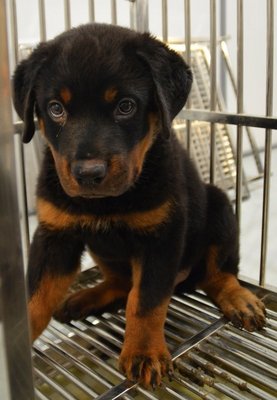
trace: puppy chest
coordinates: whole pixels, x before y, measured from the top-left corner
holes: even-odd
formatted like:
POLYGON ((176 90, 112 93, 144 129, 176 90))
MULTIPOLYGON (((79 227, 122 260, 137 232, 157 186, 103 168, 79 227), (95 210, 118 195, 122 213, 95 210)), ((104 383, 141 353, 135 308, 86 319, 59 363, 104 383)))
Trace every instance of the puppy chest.
POLYGON ((122 261, 128 261, 136 251, 134 244, 133 235, 129 233, 129 235, 125 232, 114 231, 106 232, 99 232, 95 233, 91 231, 86 233, 85 238, 86 243, 92 253, 96 255, 105 259, 115 260, 122 261))

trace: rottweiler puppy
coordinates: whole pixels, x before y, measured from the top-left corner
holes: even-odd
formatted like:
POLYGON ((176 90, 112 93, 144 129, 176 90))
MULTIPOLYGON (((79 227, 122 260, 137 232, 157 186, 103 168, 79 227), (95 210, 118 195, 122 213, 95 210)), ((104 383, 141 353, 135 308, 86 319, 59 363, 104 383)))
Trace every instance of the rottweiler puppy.
POLYGON ((175 290, 203 289, 233 323, 250 331, 262 328, 265 322, 264 306, 258 298, 239 284, 237 278, 239 258, 238 231, 232 208, 225 194, 215 186, 203 184, 194 165, 172 131, 171 122, 185 104, 192 84, 192 73, 182 58, 175 52, 147 33, 142 34, 125 28, 102 24, 89 24, 70 30, 47 42, 40 44, 29 57, 18 65, 13 79, 14 103, 17 112, 24 122, 23 142, 29 142, 35 133, 34 114, 36 114, 40 129, 47 142, 47 146, 37 185, 37 211, 39 223, 30 248, 28 273, 29 297, 29 311, 33 340, 39 336, 53 315, 60 321, 67 322, 105 310, 119 301, 126 302, 126 334, 120 358, 120 366, 129 379, 139 382, 147 387, 159 385, 163 376, 172 373, 171 358, 165 342, 163 329, 170 297, 175 290), (67 290, 80 270, 80 260, 85 247, 89 249, 103 274, 104 281, 94 288, 84 289, 66 298, 67 290))

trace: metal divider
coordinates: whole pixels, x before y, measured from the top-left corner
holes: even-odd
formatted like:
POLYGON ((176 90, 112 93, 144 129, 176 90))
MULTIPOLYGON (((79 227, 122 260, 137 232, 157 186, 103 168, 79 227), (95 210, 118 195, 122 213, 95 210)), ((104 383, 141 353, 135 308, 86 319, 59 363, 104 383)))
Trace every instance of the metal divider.
MULTIPOLYGON (((243 48, 243 32, 243 0, 237 0, 237 94, 237 112, 238 114, 242 113, 243 109, 243 86, 244 80, 243 69, 244 63, 243 57, 244 53, 243 48)), ((236 161, 237 159, 236 168, 236 215, 239 229, 240 229, 241 217, 242 186, 242 161, 243 139, 243 135, 242 126, 238 124, 237 128, 236 161)))
POLYGON ((12 116, 10 101, 11 92, 10 87, 7 29, 7 13, 5 1, 0 0, 0 118, 1 122, 0 129, 0 231, 1 235, 0 246, 0 371, 0 398, 4 400, 29 400, 34 398, 32 372, 26 303, 25 287, 20 235, 16 190, 15 163, 12 116))
MULTIPOLYGON (((216 4, 216 0, 210 0, 210 56, 211 54, 210 61, 210 111, 215 111, 217 103, 216 92, 217 94, 216 85, 217 63, 217 16, 216 18, 217 11, 216 4)), ((210 126, 210 182, 215 184, 215 156, 216 136, 215 123, 211 121, 210 126)))
MULTIPOLYGON (((270 183, 271 166, 272 134, 272 130, 266 127, 265 134, 266 135, 265 142, 265 148, 264 163, 265 167, 264 176, 263 210, 262 219, 261 251, 260 272, 259 285, 264 286, 265 282, 266 264, 268 229, 269 207, 270 183)), ((272 116, 273 106, 273 71, 274 49, 274 0, 267 0, 267 67, 266 90, 266 116, 272 116)))
MULTIPOLYGON (((6 400, 55 399, 89 399, 96 398, 104 400, 120 398, 129 399, 181 399, 203 398, 214 400, 221 397, 240 400, 255 399, 275 400, 277 391, 276 380, 277 333, 276 294, 263 290, 268 311, 268 324, 266 330, 252 334, 240 331, 228 325, 217 309, 200 293, 187 296, 174 296, 170 304, 165 330, 167 340, 178 370, 172 382, 165 381, 164 386, 152 393, 126 380, 117 369, 116 364, 122 343, 125 326, 125 316, 122 310, 115 314, 106 314, 100 317, 90 317, 83 321, 62 325, 54 321, 35 343, 33 352, 35 392, 33 387, 23 273, 20 249, 14 250, 14 242, 20 243, 17 227, 18 218, 14 201, 14 178, 9 170, 11 181, 7 181, 7 168, 13 161, 13 151, 10 136, 12 130, 10 105, 6 94, 9 89, 9 77, 0 80, 0 111, 2 124, 0 134, 0 177, 1 181, 0 202, 0 219, 1 231, 5 233, 1 245, 0 280, 0 345, 2 365, 6 373, 4 383, 0 388, 0 397, 6 400)), ((237 18, 238 24, 237 39, 238 47, 237 114, 232 114, 217 109, 216 83, 217 34, 216 30, 217 16, 216 0, 208 0, 210 4, 210 102, 208 110, 192 108, 191 99, 180 115, 186 119, 187 133, 191 133, 192 122, 196 120, 210 123, 210 181, 215 181, 216 150, 216 132, 218 124, 232 124, 237 126, 236 211, 239 222, 241 217, 241 206, 243 174, 242 169, 242 126, 265 128, 265 162, 260 271, 260 285, 264 286, 266 266, 270 183, 272 129, 277 129, 277 119, 272 116, 273 98, 274 0, 267 0, 267 83, 265 116, 244 114, 243 107, 243 0, 237 0, 237 18)), ((21 184, 18 190, 21 195, 20 208, 24 222, 21 238, 25 248, 25 259, 28 248, 28 217, 26 203, 26 186, 24 180, 24 164, 20 134, 16 134, 17 162, 21 184)), ((130 0, 131 26, 140 31, 148 30, 148 0, 130 0)), ((5 24, 5 0, 0 0, 1 71, 8 71, 5 24)), ((190 0, 184 0, 185 41, 187 62, 192 61, 190 0)), ((18 50, 16 8, 16 0, 10 0, 11 12, 11 30, 15 62, 18 62, 18 50)), ((47 36, 45 12, 45 0, 39 0, 40 39, 45 40, 47 36)), ((100 279, 96 269, 83 273, 79 287, 97 284, 100 279)), ((168 1, 161 0, 163 25, 163 39, 168 41, 168 1)), ((64 0, 65 29, 71 28, 71 13, 70 0, 64 0)), ((89 21, 95 21, 95 0, 88 0, 89 21)), ((117 23, 117 0, 111 0, 111 21, 117 23)), ((187 147, 191 150, 191 136, 187 134, 187 147)), ((20 132, 21 124, 14 124, 16 132, 20 132)))

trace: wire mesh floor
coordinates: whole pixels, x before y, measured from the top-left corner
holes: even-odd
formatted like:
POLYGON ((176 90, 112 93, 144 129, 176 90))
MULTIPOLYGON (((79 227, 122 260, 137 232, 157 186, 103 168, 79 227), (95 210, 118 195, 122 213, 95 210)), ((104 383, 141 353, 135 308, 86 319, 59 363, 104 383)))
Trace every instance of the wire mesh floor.
MULTIPOLYGON (((235 328, 225 320, 215 306, 201 293, 173 297, 169 309, 165 329, 167 342, 173 357, 175 369, 175 375, 171 381, 165 378, 162 386, 154 391, 148 391, 125 379, 116 366, 122 345, 125 326, 124 310, 114 314, 105 313, 100 317, 89 317, 83 321, 61 324, 53 319, 43 334, 34 344, 33 357, 36 394, 36 399, 67 400, 99 399, 103 400, 120 398, 125 399, 209 399, 258 399, 275 400, 277 396, 277 294, 258 288, 252 287, 265 302, 267 309, 267 326, 260 332, 249 333, 235 328)), ((78 282, 74 288, 91 286, 100 281, 100 277, 96 267, 82 273, 78 282)))

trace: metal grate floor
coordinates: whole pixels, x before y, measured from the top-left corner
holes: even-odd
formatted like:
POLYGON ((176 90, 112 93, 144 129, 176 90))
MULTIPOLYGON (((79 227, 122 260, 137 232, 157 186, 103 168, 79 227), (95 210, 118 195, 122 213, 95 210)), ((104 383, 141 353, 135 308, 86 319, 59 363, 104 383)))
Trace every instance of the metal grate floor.
MULTIPOLYGON (((277 294, 256 288, 260 297, 264 297, 268 316, 266 328, 259 332, 250 333, 236 329, 224 319, 216 307, 201 293, 173 297, 169 309, 165 328, 167 342, 173 356, 175 368, 175 375, 171 382, 166 378, 162 387, 152 391, 148 391, 126 380, 117 368, 117 362, 123 340, 125 321, 124 310, 114 314, 105 314, 97 318, 92 316, 83 321, 73 322, 69 325, 61 324, 54 320, 34 344, 33 355, 36 399, 49 399, 53 400, 66 399, 70 400, 101 399, 161 399, 165 400, 182 399, 238 399, 258 399, 275 400, 277 396, 277 294)), ((91 286, 100 280, 99 273, 95 267, 81 274, 77 287, 91 286)))

